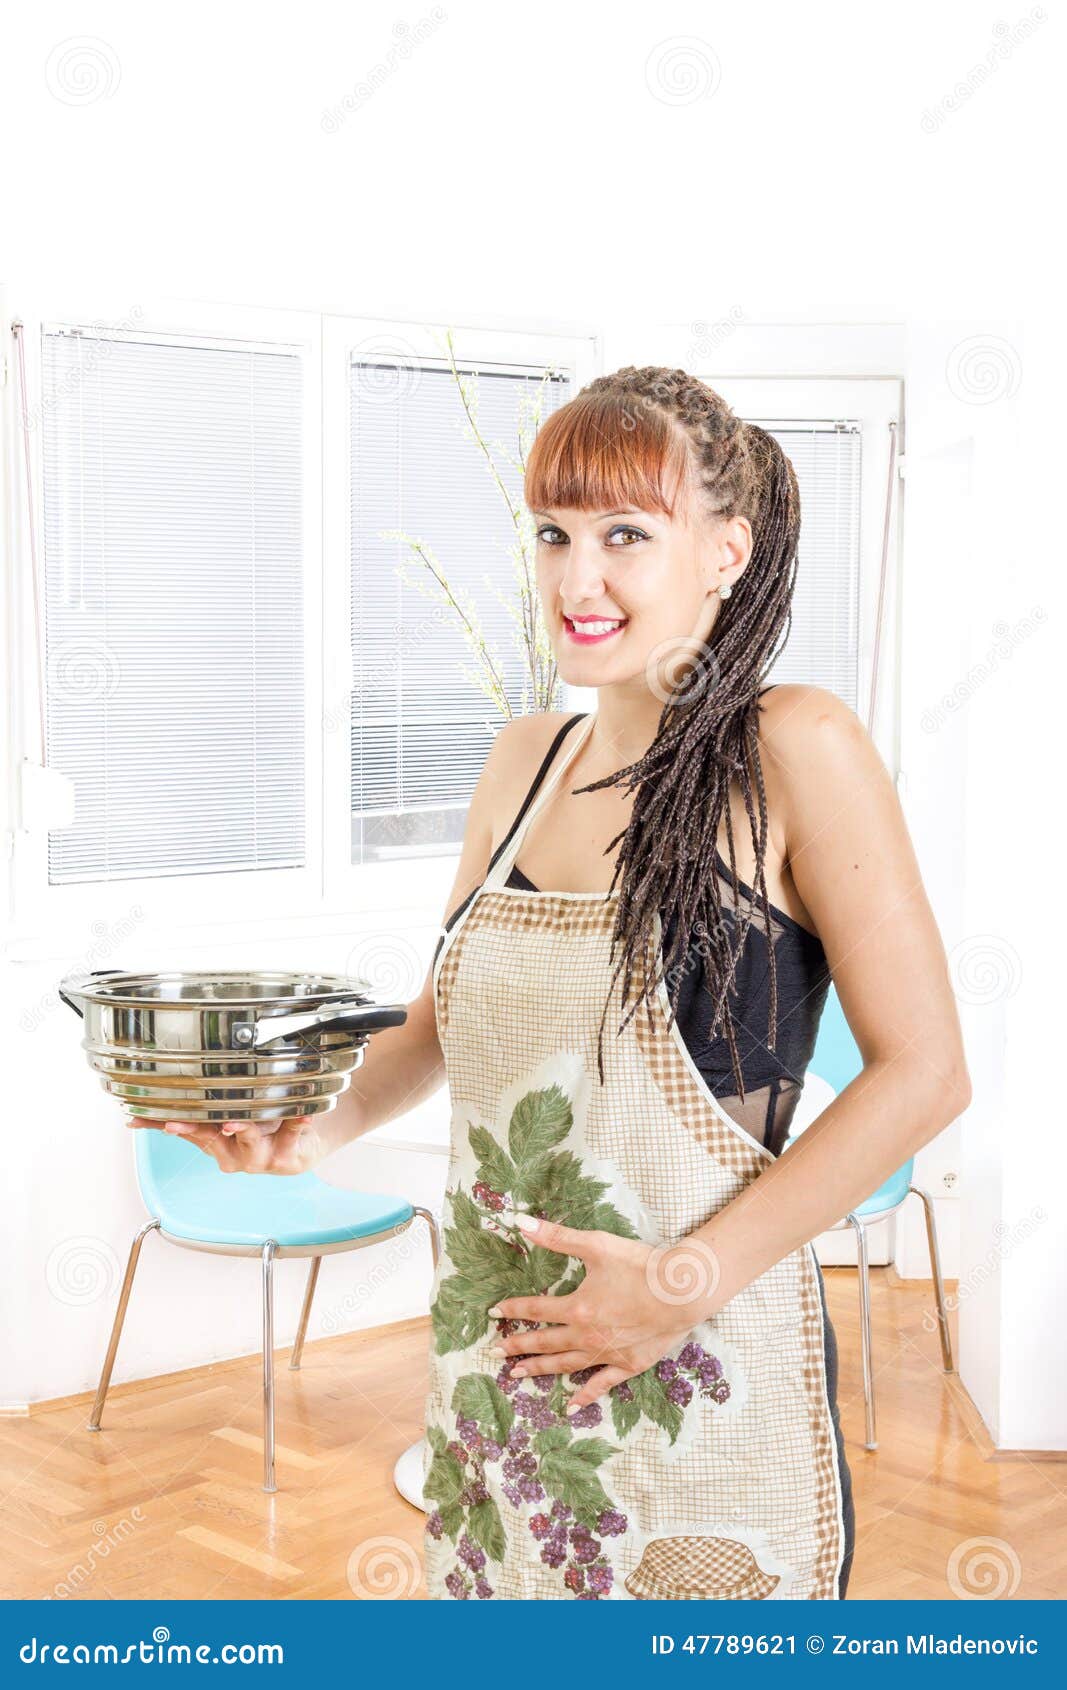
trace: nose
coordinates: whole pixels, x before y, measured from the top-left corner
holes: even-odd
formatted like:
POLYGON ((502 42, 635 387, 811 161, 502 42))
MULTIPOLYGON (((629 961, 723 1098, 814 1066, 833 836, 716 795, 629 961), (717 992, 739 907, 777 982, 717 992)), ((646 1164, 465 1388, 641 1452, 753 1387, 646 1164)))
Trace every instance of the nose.
POLYGON ((605 595, 605 581, 599 548, 595 539, 587 540, 572 538, 567 550, 566 560, 559 579, 558 596, 560 604, 572 610, 579 610, 581 605, 602 600, 605 595))

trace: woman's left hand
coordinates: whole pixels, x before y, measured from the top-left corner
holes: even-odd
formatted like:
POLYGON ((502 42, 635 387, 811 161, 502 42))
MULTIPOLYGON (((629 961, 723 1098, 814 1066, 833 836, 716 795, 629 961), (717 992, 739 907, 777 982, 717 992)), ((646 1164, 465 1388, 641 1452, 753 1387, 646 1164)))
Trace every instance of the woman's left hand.
POLYGON ((552 1323, 499 1338, 492 1352, 502 1356, 531 1356, 510 1368, 511 1377, 573 1373, 593 1367, 597 1369, 575 1392, 567 1406, 568 1415, 606 1393, 609 1389, 654 1365, 715 1310, 715 1292, 721 1275, 713 1249, 694 1235, 671 1246, 657 1247, 602 1231, 573 1229, 520 1213, 510 1217, 530 1243, 583 1261, 587 1273, 576 1291, 560 1296, 526 1296, 505 1298, 489 1310, 490 1315, 508 1319, 552 1323))

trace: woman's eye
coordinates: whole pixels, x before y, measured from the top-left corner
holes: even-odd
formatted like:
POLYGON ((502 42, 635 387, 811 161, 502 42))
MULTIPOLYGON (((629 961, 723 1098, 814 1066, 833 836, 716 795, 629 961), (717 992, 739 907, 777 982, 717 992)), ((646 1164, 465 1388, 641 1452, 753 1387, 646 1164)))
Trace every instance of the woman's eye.
POLYGON ((553 525, 545 525, 537 530, 537 539, 551 545, 558 545, 565 542, 566 536, 561 529, 553 525))
POLYGON ((631 525, 617 525, 611 529, 605 537, 608 544, 620 546, 626 546, 642 540, 646 540, 650 537, 643 531, 631 525))

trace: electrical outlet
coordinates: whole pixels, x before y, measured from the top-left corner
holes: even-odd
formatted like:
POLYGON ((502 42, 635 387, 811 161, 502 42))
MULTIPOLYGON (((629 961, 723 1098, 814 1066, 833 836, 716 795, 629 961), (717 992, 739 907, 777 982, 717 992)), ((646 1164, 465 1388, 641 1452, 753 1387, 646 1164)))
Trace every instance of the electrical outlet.
POLYGON ((950 1194, 955 1195, 958 1185, 958 1174, 952 1170, 948 1170, 942 1176, 941 1183, 946 1194, 950 1194))

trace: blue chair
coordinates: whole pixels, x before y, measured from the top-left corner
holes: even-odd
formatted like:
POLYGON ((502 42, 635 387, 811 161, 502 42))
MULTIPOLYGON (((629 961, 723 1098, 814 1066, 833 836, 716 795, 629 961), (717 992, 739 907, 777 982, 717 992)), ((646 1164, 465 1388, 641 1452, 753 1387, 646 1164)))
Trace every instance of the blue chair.
MULTIPOLYGON (((933 1202, 929 1194, 912 1183, 913 1158, 909 1158, 880 1188, 828 1231, 853 1229, 856 1235, 861 1321, 862 1362, 866 1416, 866 1449, 877 1449, 873 1372, 869 1268, 866 1229, 888 1218, 900 1208, 911 1193, 923 1202, 944 1372, 952 1373, 954 1368, 933 1202)), ((863 1062, 835 989, 831 986, 823 1011, 808 1074, 819 1078, 837 1095, 862 1071, 863 1062)), ((786 1148, 803 1132, 805 1123, 794 1127, 786 1141, 786 1148)))
POLYGON ((98 1431, 143 1240, 152 1230, 176 1245, 222 1255, 259 1256, 262 1264, 263 1335, 264 1491, 275 1492, 273 1326, 273 1261, 290 1256, 312 1259, 290 1363, 291 1370, 299 1367, 322 1257, 371 1245, 404 1232, 417 1215, 429 1225, 434 1266, 439 1260, 440 1232, 433 1212, 394 1196, 349 1191, 332 1187, 311 1172, 296 1176, 223 1174, 212 1158, 179 1137, 160 1130, 138 1129, 135 1134, 136 1169, 141 1195, 152 1218, 132 1243, 107 1352, 88 1429, 98 1431))

